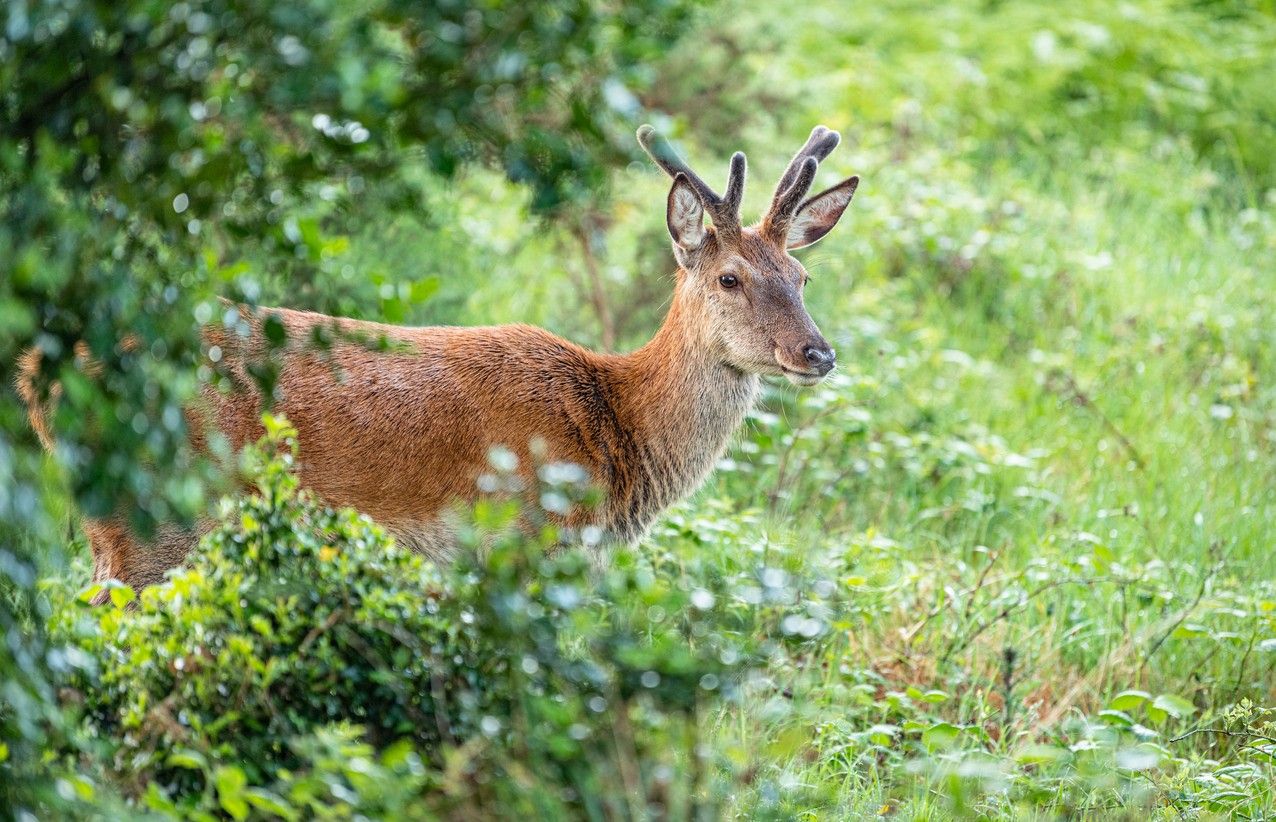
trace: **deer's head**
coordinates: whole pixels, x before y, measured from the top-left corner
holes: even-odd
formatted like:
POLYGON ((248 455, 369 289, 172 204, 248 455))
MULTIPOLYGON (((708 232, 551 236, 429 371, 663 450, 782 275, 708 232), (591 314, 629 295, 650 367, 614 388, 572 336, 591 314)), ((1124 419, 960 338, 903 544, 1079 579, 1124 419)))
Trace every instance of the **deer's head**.
POLYGON ((638 129, 638 140, 654 161, 674 179, 667 201, 667 223, 677 261, 679 298, 698 308, 697 315, 704 324, 704 339, 728 365, 747 373, 782 376, 799 385, 815 385, 833 369, 836 356, 804 307, 803 290, 809 278, 805 269, 789 252, 815 243, 833 228, 850 202, 859 181, 854 176, 814 196, 807 197, 820 162, 840 143, 839 134, 819 125, 782 175, 767 213, 757 225, 744 227, 739 216, 747 166, 743 152, 733 155, 725 196, 718 196, 649 125, 638 129), (703 224, 706 211, 713 225, 703 224))

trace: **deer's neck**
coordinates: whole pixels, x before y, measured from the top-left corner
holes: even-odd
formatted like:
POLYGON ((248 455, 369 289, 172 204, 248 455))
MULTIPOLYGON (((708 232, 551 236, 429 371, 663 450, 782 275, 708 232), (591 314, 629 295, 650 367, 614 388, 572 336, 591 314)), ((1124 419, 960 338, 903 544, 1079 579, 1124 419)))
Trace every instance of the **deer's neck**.
POLYGON ((639 537, 661 511, 694 491, 709 473, 754 402, 759 383, 757 375, 746 374, 725 364, 717 347, 705 336, 706 318, 698 315, 676 296, 662 328, 645 347, 615 360, 622 389, 616 392, 617 415, 623 422, 623 451, 629 459, 612 484, 614 522, 611 531, 623 541, 639 537))

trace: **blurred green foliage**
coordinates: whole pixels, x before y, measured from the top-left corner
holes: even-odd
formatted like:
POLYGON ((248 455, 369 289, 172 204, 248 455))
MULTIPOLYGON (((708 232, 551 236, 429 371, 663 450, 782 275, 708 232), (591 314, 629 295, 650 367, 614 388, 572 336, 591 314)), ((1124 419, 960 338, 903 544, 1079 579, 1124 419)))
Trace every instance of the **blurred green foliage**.
POLYGON ((866 57, 840 69, 842 92, 860 118, 893 122, 904 140, 926 140, 940 135, 978 142, 978 154, 989 160, 1029 153, 1064 161, 1081 160, 1078 150, 1119 141, 1132 148, 1150 148, 1170 134, 1187 142, 1193 152, 1215 166, 1233 172, 1244 187, 1235 194, 1249 205, 1276 177, 1276 91, 1268 80, 1276 70, 1276 24, 1269 4, 1229 2, 1186 3, 1161 0, 1137 3, 1080 2, 1062 11, 1051 4, 966 1, 935 6, 925 3, 894 3, 844 16, 837 27, 841 41, 866 57))
MULTIPOLYGON (((47 352, 46 377, 65 380, 56 460, 42 460, 10 394, 0 404, 0 573, 5 574, 4 801, 86 815, 425 816, 510 811, 549 815, 676 816, 695 807, 744 818, 1268 818, 1274 810, 1276 680, 1276 406, 1274 338, 1276 16, 1270 3, 1162 0, 1056 6, 1018 0, 769 6, 723 0, 697 15, 681 5, 412 6, 7 4, 0 13, 0 250, 0 373, 28 343, 47 352), (589 344, 637 345, 655 329, 670 289, 663 177, 624 163, 640 109, 673 135, 711 182, 731 150, 750 152, 746 211, 758 212, 789 153, 816 121, 844 132, 829 177, 858 172, 865 180, 842 227, 805 255, 811 312, 840 353, 837 377, 814 392, 771 389, 708 486, 605 574, 511 538, 486 559, 437 570, 388 552, 374 526, 287 494, 235 503, 272 528, 253 532, 232 512, 195 566, 130 609, 83 610, 84 546, 62 526, 73 510, 133 506, 140 520, 186 514, 203 504, 178 411, 198 383, 195 324, 219 318, 213 294, 407 323, 535 322, 589 344), (326 631, 298 650, 325 618, 281 609, 269 579, 230 568, 251 545, 304 553, 283 579, 310 582, 328 614, 367 596, 420 627, 402 677, 438 644, 465 652, 439 671, 484 670, 461 689, 488 712, 449 705, 456 740, 396 721, 407 709, 433 711, 432 691, 401 700, 383 661, 396 651, 369 621, 348 626, 378 653, 370 660, 326 631), (153 662, 197 634, 288 675, 296 716, 275 718, 258 668, 200 668, 183 675, 153 662), (361 700, 302 685, 339 669, 378 687, 380 710, 360 716, 361 700), (188 708, 180 745, 143 719, 173 693, 188 708), (279 621, 277 646, 241 618, 230 589, 243 582, 246 606, 279 621), (83 338, 107 368, 97 381, 78 377, 68 347, 83 338), (325 560, 315 526, 328 523, 351 547, 325 560), (474 623, 434 617, 419 606, 428 583, 443 614, 473 613, 474 623), (44 644, 39 630, 51 618, 70 643, 44 644), (360 594, 336 583, 387 574, 360 594), (75 720, 58 727, 57 684, 75 720), (36 589, 38 559, 58 578, 36 589), (250 710, 232 717, 225 687, 250 710)), ((475 523, 499 534, 508 510, 479 510, 475 523)))

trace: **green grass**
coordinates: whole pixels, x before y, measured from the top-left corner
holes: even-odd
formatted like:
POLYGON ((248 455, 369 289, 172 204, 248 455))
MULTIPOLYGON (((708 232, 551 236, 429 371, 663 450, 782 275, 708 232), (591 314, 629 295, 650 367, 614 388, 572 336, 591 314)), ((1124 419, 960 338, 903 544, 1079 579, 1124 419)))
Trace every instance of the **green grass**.
MULTIPOLYGON (((783 764, 765 767, 736 805, 746 817, 761 807, 823 819, 897 812, 906 817, 1095 818, 1274 814, 1272 756, 1240 749, 1246 739, 1205 733, 1173 741, 1197 727, 1246 727, 1221 715, 1240 700, 1276 705, 1276 476, 1272 263, 1276 242, 1270 174, 1193 140, 1188 117, 1138 104, 1139 65, 1096 69, 1094 79, 1131 92, 1115 122, 1079 112, 1071 135, 1047 92, 1065 80, 1032 74, 1016 35, 1078 25, 1018 3, 985 18, 966 5, 937 15, 891 4, 839 15, 820 9, 750 21, 777 34, 802 33, 779 52, 809 93, 766 146, 794 144, 816 119, 847 130, 851 149, 828 163, 865 177, 848 221, 805 259, 816 277, 807 299, 844 363, 834 386, 799 395, 778 388, 726 471, 683 514, 690 523, 750 510, 736 541, 704 550, 775 552, 782 562, 837 577, 849 600, 818 652, 776 662, 768 686, 720 719, 719 733, 746 758, 767 750, 783 764), (1126 717, 1099 713, 1130 689, 1182 697, 1180 717, 1134 707, 1126 717), (980 95, 950 71, 957 42, 991 79, 980 95), (960 729, 951 740, 923 736, 940 721, 960 729), (1036 101, 997 97, 1012 86, 1036 101), (826 69, 830 54, 850 67, 826 69)), ((1175 42, 1179 67, 1209 76, 1220 107, 1232 87, 1249 83, 1200 50, 1220 33, 1184 31, 1192 12, 1148 3, 1149 23, 1111 35, 1156 63, 1175 42)), ((1098 7, 1087 7, 1094 25, 1112 23, 1098 7)), ((1270 15, 1252 36, 1272 38, 1270 15)), ((1096 106, 1114 102, 1100 86, 1096 106)))

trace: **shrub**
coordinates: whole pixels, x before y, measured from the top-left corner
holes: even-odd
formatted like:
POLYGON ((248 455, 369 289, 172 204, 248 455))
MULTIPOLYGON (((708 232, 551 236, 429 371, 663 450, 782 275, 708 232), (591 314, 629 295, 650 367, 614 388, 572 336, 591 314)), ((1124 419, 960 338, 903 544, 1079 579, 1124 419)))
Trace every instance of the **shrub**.
MULTIPOLYGON (((269 436, 248 460, 259 491, 226 506, 219 526, 202 540, 189 566, 135 598, 127 588, 112 589, 113 607, 82 610, 75 641, 101 668, 74 684, 83 702, 82 742, 98 745, 106 781, 151 808, 181 815, 217 809, 231 815, 313 816, 320 807, 369 814, 528 812, 589 817, 694 811, 722 794, 701 729, 709 708, 734 696, 743 675, 768 649, 757 642, 792 609, 809 626, 814 602, 743 572, 728 575, 704 568, 699 578, 657 575, 625 553, 601 576, 577 550, 549 551, 559 538, 550 528, 534 540, 509 527, 519 515, 517 506, 496 501, 479 505, 473 531, 487 547, 444 570, 396 546, 376 525, 353 512, 327 509, 297 485, 291 428, 268 418, 269 436), (757 592, 741 597, 731 585, 757 592)), ((807 641, 819 631, 802 630, 793 641, 807 641)), ((545 476, 575 478, 571 472, 548 471, 545 476)))
MULTIPOLYGON (((299 489, 290 469, 294 456, 279 427, 270 445, 275 455, 258 466, 259 493, 237 502, 217 528, 202 541, 192 566, 175 574, 168 584, 143 591, 136 610, 106 609, 83 648, 102 662, 101 681, 86 689, 88 720, 99 735, 119 740, 112 767, 141 787, 150 781, 181 794, 200 787, 201 777, 191 764, 236 763, 253 783, 276 778, 280 769, 298 764, 289 739, 336 720, 358 722, 376 745, 407 737, 427 747, 474 730, 478 716, 500 697, 486 683, 503 658, 490 650, 464 610, 464 596, 446 586, 438 569, 393 544, 376 525, 350 511, 325 508, 299 489)), ((113 596, 118 605, 132 598, 132 592, 121 588, 113 596)))

